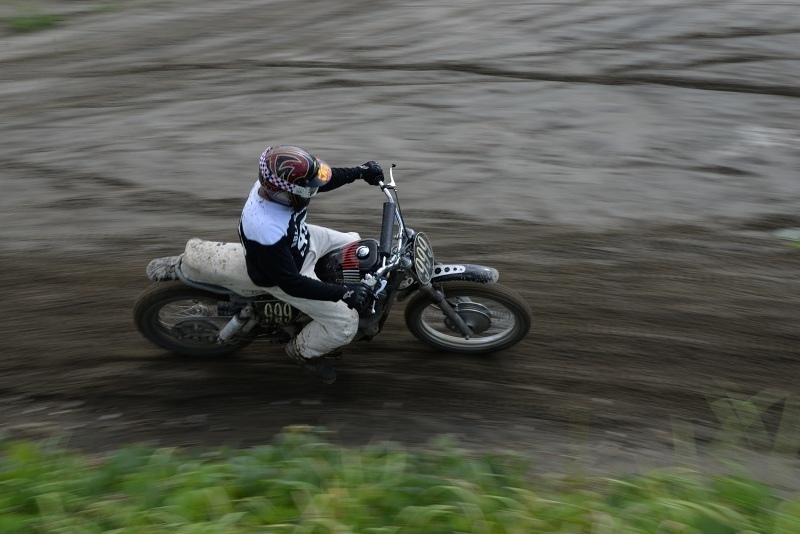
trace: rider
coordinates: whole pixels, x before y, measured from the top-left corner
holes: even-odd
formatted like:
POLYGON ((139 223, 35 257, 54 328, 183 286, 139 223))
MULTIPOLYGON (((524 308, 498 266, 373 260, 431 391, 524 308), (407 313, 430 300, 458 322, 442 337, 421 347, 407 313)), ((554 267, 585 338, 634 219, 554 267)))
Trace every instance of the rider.
POLYGON ((239 228, 240 237, 245 253, 248 275, 255 284, 267 288, 271 294, 308 315, 313 320, 287 345, 286 354, 310 374, 329 384, 335 381, 336 373, 324 357, 352 340, 357 332, 359 318, 358 311, 371 302, 371 293, 364 284, 331 284, 320 281, 314 272, 314 265, 320 257, 332 250, 359 239, 357 233, 344 233, 306 223, 307 205, 316 192, 326 192, 361 179, 374 186, 383 179, 383 172, 378 162, 370 161, 357 167, 333 168, 300 147, 283 145, 266 148, 260 158, 258 180, 254 185, 243 208, 239 228))

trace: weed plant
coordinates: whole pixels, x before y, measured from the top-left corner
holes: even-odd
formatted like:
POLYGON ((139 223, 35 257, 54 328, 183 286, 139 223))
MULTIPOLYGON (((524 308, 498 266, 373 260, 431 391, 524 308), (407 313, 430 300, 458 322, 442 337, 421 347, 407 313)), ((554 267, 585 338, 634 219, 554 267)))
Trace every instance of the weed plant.
POLYGON ((343 448, 326 441, 321 433, 312 429, 283 432, 271 444, 244 450, 191 451, 128 447, 99 460, 45 445, 26 442, 5 442, 0 449, 0 531, 4 534, 42 533, 191 534, 287 532, 312 533, 559 533, 612 533, 795 534, 800 532, 800 497, 744 476, 714 476, 687 469, 666 469, 620 478, 551 479, 532 476, 527 462, 517 455, 475 455, 459 448, 454 442, 441 439, 420 450, 407 450, 393 443, 372 444, 361 448, 343 448))

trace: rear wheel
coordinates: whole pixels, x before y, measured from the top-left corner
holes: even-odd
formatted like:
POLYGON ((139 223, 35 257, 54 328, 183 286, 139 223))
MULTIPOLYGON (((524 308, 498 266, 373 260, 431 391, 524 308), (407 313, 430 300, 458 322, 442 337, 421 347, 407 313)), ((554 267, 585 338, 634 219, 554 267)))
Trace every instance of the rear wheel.
POLYGON ((472 329, 473 334, 469 339, 465 339, 458 327, 442 312, 441 308, 432 302, 429 295, 423 292, 417 293, 408 303, 405 312, 405 321, 412 334, 420 340, 443 351, 464 354, 477 354, 488 353, 509 348, 523 339, 529 331, 532 323, 532 315, 528 304, 514 291, 496 284, 481 284, 466 282, 444 282, 440 288, 446 299, 465 323, 472 329))
POLYGON ((235 338, 222 345, 217 344, 218 333, 230 320, 231 316, 220 316, 218 310, 219 301, 228 301, 224 296, 190 287, 178 281, 157 283, 151 286, 141 294, 134 305, 133 314, 137 327, 144 337, 157 346, 180 355, 205 358, 221 357, 231 354, 248 345, 252 340, 235 338))

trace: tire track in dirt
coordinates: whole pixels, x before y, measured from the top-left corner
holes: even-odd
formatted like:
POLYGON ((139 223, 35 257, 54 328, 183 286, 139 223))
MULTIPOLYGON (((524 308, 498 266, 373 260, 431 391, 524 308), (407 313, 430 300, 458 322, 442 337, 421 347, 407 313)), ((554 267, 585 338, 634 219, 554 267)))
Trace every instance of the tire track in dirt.
MULTIPOLYGON (((312 62, 306 61, 276 62, 244 61, 240 60, 232 63, 174 63, 142 64, 129 66, 122 70, 84 72, 81 76, 90 77, 114 76, 160 72, 203 70, 233 70, 274 69, 278 68, 304 70, 328 69, 346 71, 398 71, 419 72, 434 71, 472 74, 492 78, 577 84, 620 85, 663 85, 691 89, 793 97, 800 97, 800 88, 794 85, 762 83, 675 75, 649 73, 641 74, 626 73, 641 67, 626 67, 609 74, 571 74, 552 71, 529 71, 514 69, 503 69, 479 63, 452 62, 440 63, 394 63, 377 66, 356 63, 312 62)), ((737 58, 697 61, 698 66, 722 63, 752 62, 762 58, 737 58)), ((385 85, 381 83, 351 82, 356 85, 385 85)), ((688 67, 693 64, 671 67, 676 68, 688 67)))

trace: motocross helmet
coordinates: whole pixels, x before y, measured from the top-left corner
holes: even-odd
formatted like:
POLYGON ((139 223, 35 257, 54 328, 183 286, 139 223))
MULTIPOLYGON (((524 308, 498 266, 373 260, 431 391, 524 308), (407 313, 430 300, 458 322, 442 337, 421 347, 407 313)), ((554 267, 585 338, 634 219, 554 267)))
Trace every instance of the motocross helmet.
POLYGON ((294 207, 302 207, 307 206, 310 200, 317 192, 319 188, 330 181, 332 173, 330 166, 320 159, 313 156, 306 151, 296 146, 282 145, 274 147, 268 147, 261 155, 259 166, 259 180, 261 186, 260 192, 265 193, 269 199, 284 205, 294 207))

